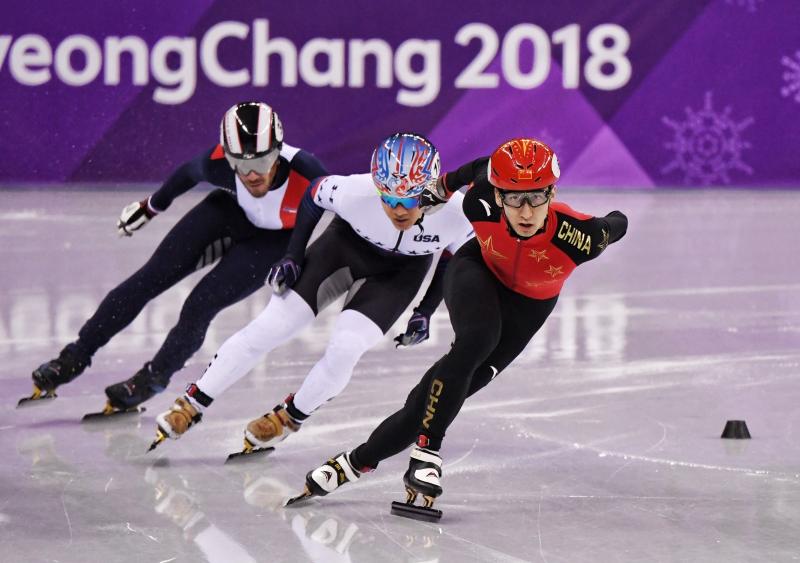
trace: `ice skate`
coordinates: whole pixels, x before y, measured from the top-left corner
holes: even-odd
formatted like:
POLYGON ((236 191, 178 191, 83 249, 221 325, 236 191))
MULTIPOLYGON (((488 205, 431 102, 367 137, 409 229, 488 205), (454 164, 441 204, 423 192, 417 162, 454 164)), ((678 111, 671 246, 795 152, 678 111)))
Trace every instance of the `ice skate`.
POLYGON ((191 427, 201 421, 202 417, 202 412, 193 403, 192 399, 187 395, 183 395, 176 400, 170 410, 160 414, 156 419, 157 425, 156 434, 156 438, 149 447, 148 452, 154 449, 167 438, 178 439, 191 427))
POLYGON ((165 389, 168 381, 152 371, 152 363, 148 362, 130 378, 124 381, 108 386, 105 390, 108 400, 103 410, 99 412, 86 414, 83 418, 84 422, 106 418, 110 416, 138 414, 147 410, 140 405, 165 389))
POLYGON ((108 419, 112 417, 121 417, 139 414, 146 411, 146 408, 141 406, 135 407, 128 409, 119 409, 114 407, 108 400, 102 411, 87 413, 82 417, 81 422, 85 423, 90 422, 95 422, 108 419))
POLYGON ((309 472, 306 476, 306 482, 303 492, 298 495, 286 499, 283 506, 289 506, 316 496, 324 496, 336 490, 344 484, 358 480, 364 470, 358 470, 353 467, 349 459, 350 452, 341 452, 317 468, 309 472))
POLYGON ((226 463, 238 459, 256 454, 267 454, 274 451, 274 445, 283 440, 291 433, 297 432, 301 426, 302 422, 292 417, 287 410, 287 404, 292 398, 291 394, 284 403, 278 405, 270 412, 250 422, 245 429, 243 451, 228 455, 226 463))
POLYGON ((59 357, 42 364, 32 372, 33 386, 33 391, 30 397, 23 398, 18 401, 17 408, 24 406, 30 406, 47 399, 53 399, 57 397, 55 391, 57 387, 71 381, 77 377, 91 364, 91 359, 83 358, 71 345, 66 347, 60 352, 59 357))
POLYGON ((414 519, 435 522, 441 518, 442 514, 441 510, 432 509, 435 499, 442 494, 441 479, 441 459, 437 452, 415 446, 411 453, 409 467, 403 477, 406 489, 406 499, 405 503, 394 501, 391 506, 391 514, 414 519), (423 495, 423 501, 421 507, 414 504, 419 494, 423 495))

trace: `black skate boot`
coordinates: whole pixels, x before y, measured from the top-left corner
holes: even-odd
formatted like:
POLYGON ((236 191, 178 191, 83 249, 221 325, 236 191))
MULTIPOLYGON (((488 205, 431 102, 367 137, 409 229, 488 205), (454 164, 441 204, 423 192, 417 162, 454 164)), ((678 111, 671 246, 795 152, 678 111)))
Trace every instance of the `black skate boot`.
POLYGON ((19 401, 17 407, 30 405, 45 399, 52 399, 57 396, 55 392, 56 388, 71 381, 79 376, 91 363, 91 359, 80 352, 74 344, 70 344, 63 349, 57 358, 42 364, 32 372, 33 385, 34 389, 32 395, 19 401))
POLYGON ((299 495, 290 498, 285 501, 284 506, 289 506, 303 500, 318 496, 324 496, 336 490, 344 484, 358 480, 363 472, 369 471, 373 468, 366 467, 357 470, 350 461, 350 452, 341 452, 317 468, 307 473, 304 491, 299 495))
POLYGON ((432 508, 435 499, 442 494, 441 479, 441 459, 437 451, 416 446, 411 450, 409 466, 403 478, 405 484, 407 497, 405 503, 393 502, 391 506, 391 513, 396 515, 425 521, 436 522, 441 518, 442 512, 432 508), (423 496, 423 506, 415 506, 414 503, 420 492, 423 496))
POLYGON ((169 380, 153 371, 151 363, 147 362, 143 367, 127 380, 106 387, 105 392, 108 399, 104 409, 100 412, 90 413, 83 416, 83 422, 106 418, 113 415, 130 414, 137 414, 145 411, 145 408, 139 405, 165 389, 169 380))

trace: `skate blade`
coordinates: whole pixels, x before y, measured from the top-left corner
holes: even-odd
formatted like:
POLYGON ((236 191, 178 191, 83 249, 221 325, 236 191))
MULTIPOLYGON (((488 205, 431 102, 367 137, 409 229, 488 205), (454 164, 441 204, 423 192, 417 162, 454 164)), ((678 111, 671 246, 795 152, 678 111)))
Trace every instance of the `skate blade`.
POLYGON ((141 413, 146 411, 146 407, 139 406, 128 409, 118 409, 107 404, 103 411, 85 414, 82 418, 80 422, 88 422, 106 420, 110 418, 116 418, 123 417, 127 415, 141 414, 141 413))
POLYGON ((19 400, 16 408, 34 406, 38 404, 40 405, 51 400, 56 398, 57 394, 53 391, 49 392, 45 390, 40 389, 34 385, 34 389, 32 395, 29 397, 25 397, 19 400))
POLYGON ((159 428, 157 428, 156 433, 156 438, 151 444, 147 451, 148 453, 153 450, 169 436, 159 428))
POLYGON ((258 458, 262 458, 271 453, 276 449, 273 447, 266 447, 264 448, 256 448, 239 452, 233 453, 227 456, 225 463, 226 465, 230 462, 235 463, 239 463, 244 462, 249 459, 258 458))
POLYGON ((286 499, 283 504, 284 507, 292 506, 293 505, 309 499, 315 496, 308 488, 308 486, 306 486, 301 494, 286 499))
POLYGON ((407 518, 430 522, 438 522, 442 516, 442 512, 441 510, 394 501, 391 505, 391 514, 407 518))

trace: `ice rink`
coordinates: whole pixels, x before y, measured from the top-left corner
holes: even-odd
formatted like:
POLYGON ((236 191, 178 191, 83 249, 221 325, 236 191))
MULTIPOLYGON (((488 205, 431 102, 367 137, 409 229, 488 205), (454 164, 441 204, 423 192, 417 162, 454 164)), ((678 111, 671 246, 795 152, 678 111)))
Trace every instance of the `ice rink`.
POLYGON ((310 329, 274 353, 207 410, 203 422, 181 439, 144 454, 154 435, 154 419, 197 377, 222 342, 261 310, 270 296, 267 288, 216 317, 203 347, 141 415, 81 425, 81 415, 103 408, 103 387, 132 375, 162 343, 198 273, 152 302, 137 320, 95 356, 92 367, 49 403, 17 411, 16 401, 31 392, 30 372, 73 338, 105 293, 142 264, 172 224, 205 194, 191 191, 131 239, 117 239, 115 221, 124 205, 149 193, 146 189, 128 192, 56 191, 0 191, 0 346, 4 395, 0 412, 0 560, 4 562, 262 562, 709 561, 788 561, 800 559, 800 381, 800 288, 796 225, 800 204, 797 193, 771 191, 559 192, 560 197, 579 210, 600 215, 617 208, 629 215, 628 236, 572 275, 551 318, 516 362, 466 404, 444 443, 444 494, 436 504, 445 514, 437 525, 390 516, 390 501, 402 499, 406 454, 397 456, 343 491, 298 508, 281 508, 283 498, 301 490, 305 473, 330 456, 360 443, 381 419, 396 409, 430 364, 447 350, 452 334, 444 307, 433 317, 432 339, 412 349, 396 350, 391 339, 406 324, 407 313, 381 344, 363 357, 348 388, 271 455, 236 465, 223 465, 227 454, 240 449, 243 426, 294 390, 322 352, 336 311, 329 308, 310 329), (727 419, 746 419, 753 440, 721 440, 720 434, 727 419))

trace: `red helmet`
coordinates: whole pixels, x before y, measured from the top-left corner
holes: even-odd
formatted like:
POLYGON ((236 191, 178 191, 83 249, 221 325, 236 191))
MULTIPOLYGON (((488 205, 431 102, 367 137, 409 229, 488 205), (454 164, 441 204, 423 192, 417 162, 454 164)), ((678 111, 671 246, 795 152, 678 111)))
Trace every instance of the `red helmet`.
POLYGON ((526 191, 542 189, 554 184, 560 176, 560 170, 556 155, 550 147, 542 142, 531 138, 516 138, 502 144, 492 153, 488 165, 488 179, 491 184, 500 189, 518 191, 526 191))

